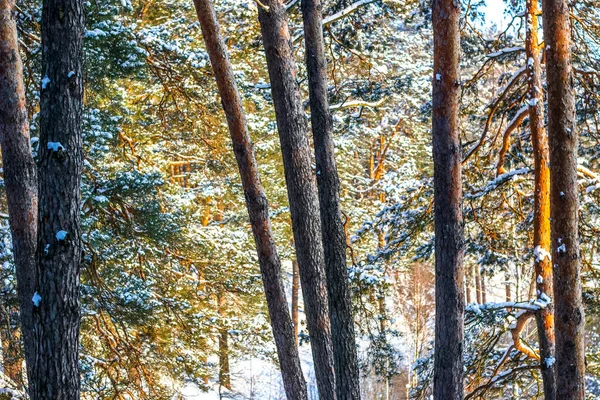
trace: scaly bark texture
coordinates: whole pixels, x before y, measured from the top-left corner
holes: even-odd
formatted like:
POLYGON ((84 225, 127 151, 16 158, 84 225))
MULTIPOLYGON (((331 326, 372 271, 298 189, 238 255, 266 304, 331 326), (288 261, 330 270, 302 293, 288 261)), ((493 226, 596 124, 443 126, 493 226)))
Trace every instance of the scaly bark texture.
POLYGON ((452 0, 433 0, 434 59, 432 135, 433 139, 435 220, 436 309, 434 372, 434 400, 454 400, 463 399, 463 351, 464 329, 463 325, 464 307, 464 277, 463 262, 464 248, 462 206, 461 159, 458 113, 460 83, 459 68, 460 34, 459 28, 460 4, 452 0))
POLYGON ((246 204, 254 236, 270 318, 285 390, 288 400, 308 400, 306 385, 302 371, 292 323, 288 309, 283 282, 280 262, 272 232, 268 211, 268 203, 260 180, 252 142, 247 129, 246 119, 231 65, 214 10, 210 0, 194 0, 204 39, 216 80, 226 116, 245 196, 246 204))
MULTIPOLYGON (((541 73, 541 55, 538 32, 540 27, 538 19, 540 12, 538 0, 526 0, 527 14, 527 25, 526 44, 529 104, 529 120, 534 156, 534 168, 535 172, 534 189, 534 216, 533 220, 534 232, 534 265, 537 293, 538 299, 544 295, 553 298, 552 275, 552 262, 550 256, 551 235, 550 226, 550 182, 548 138, 545 130, 544 111, 544 100, 541 73)), ((556 389, 554 371, 554 322, 553 303, 536 313, 536 319, 540 352, 540 360, 544 389, 544 396, 546 400, 556 400, 556 389)))
POLYGON ((585 360, 584 351, 584 328, 585 322, 582 298, 580 253, 578 233, 578 202, 577 165, 578 138, 575 128, 575 104, 571 58, 571 30, 569 18, 568 0, 548 0, 543 2, 543 22, 546 57, 548 96, 548 131, 550 151, 552 263, 553 261, 556 347, 556 399, 584 399, 585 360))
MULTIPOLYGON (((35 289, 35 257, 37 242, 38 198, 36 166, 31 153, 30 136, 23 79, 23 67, 19 51, 16 23, 12 12, 14 4, 12 0, 0 0, 0 144, 2 152, 3 174, 5 184, 16 271, 20 309, 20 316, 24 350, 28 368, 33 364, 33 337, 32 333, 33 321, 32 312, 33 306, 32 299, 35 289)), ((29 380, 33 379, 30 373, 29 380)))
POLYGON ((360 400, 360 389, 359 372, 346 255, 346 238, 341 213, 339 194, 340 184, 335 160, 332 130, 332 120, 329 108, 327 85, 327 64, 323 39, 322 22, 322 6, 320 0, 302 0, 301 6, 303 18, 306 60, 311 114, 311 122, 314 140, 321 222, 330 313, 337 394, 338 399, 360 400))
POLYGON ((333 354, 326 282, 317 189, 312 167, 311 152, 307 134, 308 130, 307 123, 297 82, 297 71, 291 47, 285 7, 281 0, 267 0, 263 5, 258 5, 259 19, 269 74, 273 99, 283 158, 285 175, 302 290, 320 399, 325 400, 336 398, 335 387, 333 354))
POLYGON ((84 5, 82 0, 44 0, 42 12, 42 75, 40 106, 40 141, 38 179, 39 203, 36 292, 34 296, 34 356, 30 382, 30 395, 32 400, 45 399, 79 399, 80 381, 78 361, 80 316, 79 281, 82 252, 80 225, 80 200, 81 170, 83 161, 81 124, 83 84, 82 73, 84 25, 84 5))

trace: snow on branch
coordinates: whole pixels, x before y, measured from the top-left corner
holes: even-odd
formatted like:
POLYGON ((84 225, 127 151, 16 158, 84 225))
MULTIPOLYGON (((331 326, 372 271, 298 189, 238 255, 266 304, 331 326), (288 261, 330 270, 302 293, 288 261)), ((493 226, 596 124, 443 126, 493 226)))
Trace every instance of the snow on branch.
POLYGON ((525 51, 524 47, 519 46, 515 46, 517 47, 504 48, 497 51, 493 53, 488 54, 487 57, 489 58, 493 58, 512 53, 525 51))
POLYGON ((329 106, 330 110, 337 110, 345 108, 362 107, 376 107, 381 106, 384 102, 386 98, 383 98, 374 102, 370 102, 361 100, 357 100, 347 101, 340 103, 329 106))
POLYGON ((517 302, 492 302, 481 304, 474 303, 467 305, 466 310, 474 313, 475 314, 480 314, 484 311, 492 311, 504 309, 517 309, 535 312, 547 307, 551 303, 551 299, 545 295, 536 300, 517 302))
MULTIPOLYGON (((361 7, 374 2, 375 0, 359 0, 344 9, 325 18, 324 18, 322 22, 323 26, 326 26, 351 14, 361 7)), ((293 43, 300 41, 304 34, 303 30, 298 33, 298 35, 293 39, 293 43)))
POLYGON ((488 182, 486 186, 472 193, 466 194, 465 197, 467 199, 476 199, 481 197, 487 194, 496 189, 496 188, 509 181, 516 176, 522 175, 526 175, 533 171, 532 169, 528 168, 521 168, 499 175, 494 179, 488 182))

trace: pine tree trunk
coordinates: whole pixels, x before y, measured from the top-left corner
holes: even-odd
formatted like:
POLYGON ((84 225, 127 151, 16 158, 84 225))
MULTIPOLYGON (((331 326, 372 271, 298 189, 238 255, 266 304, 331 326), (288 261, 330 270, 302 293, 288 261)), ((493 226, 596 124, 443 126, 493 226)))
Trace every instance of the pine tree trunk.
POLYGON ((81 127, 83 82, 82 75, 84 20, 84 5, 82 0, 44 0, 42 12, 42 79, 40 106, 39 202, 36 298, 38 305, 33 309, 35 353, 30 382, 31 400, 46 399, 78 399, 80 386, 79 367, 79 332, 80 320, 79 279, 82 250, 80 226, 80 191, 82 160, 82 131, 81 127))
POLYGON ((272 94, 280 140, 297 257, 313 357, 319 394, 322 400, 336 399, 332 343, 328 304, 328 297, 324 267, 324 259, 316 182, 312 169, 311 151, 309 146, 307 123, 297 82, 297 71, 292 52, 285 8, 281 0, 266 0, 265 7, 258 5, 259 19, 269 74, 272 94))
POLYGON ((463 378, 464 298, 463 283, 464 279, 463 262, 464 243, 463 234, 461 168, 461 151, 459 133, 458 113, 460 84, 459 67, 460 37, 459 23, 460 13, 460 4, 451 0, 434 0, 433 7, 434 53, 433 102, 433 119, 432 124, 434 171, 436 296, 435 350, 434 365, 434 399, 439 400, 463 400, 463 378))
MULTIPOLYGON (((526 44, 529 102, 529 117, 534 157, 535 178, 534 183, 534 216, 533 220, 535 257, 534 264, 535 276, 538 299, 544 295, 553 298, 552 281, 552 263, 549 256, 551 240, 550 233, 550 190, 549 151, 547 134, 545 130, 544 111, 544 102, 541 73, 541 54, 538 35, 539 25, 538 21, 539 9, 538 0, 526 0, 528 23, 527 27, 526 44)), ((553 363, 547 360, 554 359, 554 324, 553 305, 550 304, 536 314, 536 319, 540 351, 541 367, 544 389, 544 399, 549 400, 556 400, 556 389, 553 363)))
POLYGON ((304 32, 312 128, 314 141, 320 211, 330 313, 337 394, 338 399, 360 400, 360 392, 359 371, 346 256, 346 238, 341 213, 339 194, 340 184, 334 154, 334 142, 332 132, 332 120, 329 107, 327 84, 327 64, 323 39, 322 22, 322 6, 320 0, 302 0, 301 4, 304 24, 304 32))
POLYGON ((268 203, 260 180, 252 142, 248 133, 246 119, 226 49, 222 39, 215 13, 210 0, 194 0, 198 17, 221 97, 226 116, 245 196, 246 204, 254 236, 270 318, 285 390, 288 400, 306 400, 308 396, 294 335, 283 283, 280 260, 277 251, 268 213, 268 203))
POLYGON ((296 341, 296 345, 299 346, 299 313, 299 291, 300 287, 299 276, 298 264, 296 260, 292 260, 292 274, 293 272, 292 281, 292 288, 291 309, 291 313, 292 321, 294 329, 294 336, 296 341))
POLYGON ((35 257, 37 242, 38 194, 36 166, 32 156, 23 77, 23 67, 19 51, 16 22, 12 14, 12 0, 0 0, 0 144, 2 152, 3 174, 7 199, 18 290, 21 326, 25 355, 28 368, 33 364, 33 337, 32 333, 33 321, 32 313, 33 307, 32 299, 35 289, 35 257))
POLYGON ((569 8, 567 0, 548 0, 543 2, 543 21, 546 56, 548 91, 548 131, 550 151, 551 231, 555 313, 556 355, 556 399, 584 399, 585 360, 584 349, 584 329, 585 321, 582 300, 580 253, 578 233, 578 203, 577 162, 578 140, 575 123, 575 104, 571 58, 571 30, 569 18, 569 8))
POLYGON ((232 389, 231 382, 230 372, 229 353, 228 330, 223 321, 226 317, 226 297, 225 293, 218 293, 218 308, 219 314, 222 319, 218 334, 219 354, 219 382, 221 386, 230 390, 232 389))

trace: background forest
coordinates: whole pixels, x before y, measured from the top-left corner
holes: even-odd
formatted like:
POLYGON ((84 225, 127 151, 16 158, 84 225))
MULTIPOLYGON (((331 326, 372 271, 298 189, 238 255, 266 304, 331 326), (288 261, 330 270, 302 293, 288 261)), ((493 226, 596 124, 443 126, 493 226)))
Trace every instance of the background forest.
MULTIPOLYGON (((82 263, 80 361, 83 399, 285 399, 254 242, 221 101, 192 0, 91 0, 86 2, 84 57, 84 156, 81 217, 84 254, 82 263)), ((428 399, 432 394, 435 306, 434 299, 433 166, 431 140, 433 41, 430 3, 420 0, 323 0, 323 12, 330 101, 343 216, 362 386, 363 399, 428 399)), ((465 257, 465 398, 508 399, 542 398, 535 319, 517 323, 519 309, 493 305, 535 299, 533 227, 533 151, 528 109, 525 39, 527 15, 524 0, 463 0, 461 18, 461 75, 460 106, 466 252, 465 257)), ((213 1, 244 105, 283 269, 286 294, 296 319, 301 358, 311 400, 318 397, 296 265, 289 206, 271 91, 255 0, 217 0, 213 1)), ((600 252, 600 19, 600 1, 578 0, 571 3, 576 120, 579 137, 580 222, 583 292, 586 314, 587 397, 600 399, 600 252)), ((5 196, 1 200, 0 333, 2 357, 0 398, 22 398, 26 378, 21 351, 15 272, 5 196)), ((16 10, 34 158, 38 156, 39 106, 41 74, 40 0, 17 1, 16 10)), ((299 0, 286 4, 300 84, 307 114, 309 94, 299 0)))

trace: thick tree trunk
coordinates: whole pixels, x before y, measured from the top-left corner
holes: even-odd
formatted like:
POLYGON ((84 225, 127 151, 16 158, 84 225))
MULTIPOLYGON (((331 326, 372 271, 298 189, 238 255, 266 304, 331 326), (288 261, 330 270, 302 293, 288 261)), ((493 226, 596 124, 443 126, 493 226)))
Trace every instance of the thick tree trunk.
POLYGON ((577 159, 578 140, 575 123, 575 104, 571 58, 571 30, 569 18, 568 0, 548 0, 543 2, 543 21, 546 56, 548 91, 548 131, 550 151, 552 260, 554 268, 554 292, 555 314, 557 399, 584 399, 585 364, 584 347, 584 326, 585 322, 582 298, 580 254, 578 232, 578 204, 577 159))
MULTIPOLYGON (((550 190, 549 151, 547 134, 545 130, 544 111, 544 102, 541 73, 541 54, 538 35, 539 25, 538 21, 539 9, 538 0, 526 0, 527 24, 526 46, 529 101, 529 117, 534 157, 535 178, 534 187, 534 251, 535 255, 534 264, 535 276, 538 299, 545 295, 553 298, 552 279, 552 263, 550 257, 551 238, 550 233, 550 190)), ((546 400, 556 400, 556 388, 554 374, 554 365, 551 361, 554 357, 554 322, 553 305, 550 304, 536 314, 536 319, 540 351, 541 369, 544 388, 544 396, 546 400)))
POLYGON ((19 50, 16 23, 12 14, 13 1, 9 0, 0 0, 0 142, 2 153, 3 173, 6 191, 17 281, 20 307, 20 317, 24 348, 28 369, 33 363, 33 337, 32 333, 33 321, 32 312, 33 306, 32 299, 35 289, 35 257, 37 242, 38 192, 35 163, 32 156, 23 77, 23 68, 19 50))
POLYGON ((221 36, 215 13, 210 0, 194 0, 196 10, 219 90, 227 120, 245 196, 246 204, 255 240, 264 288, 285 389, 287 398, 291 400, 304 400, 308 398, 306 385, 302 371, 292 323, 288 309, 281 271, 281 265, 272 232, 268 212, 268 203, 260 180, 252 142, 248 133, 246 120, 229 58, 221 36))
POLYGON ((30 382, 30 394, 32 399, 78 399, 80 386, 78 359, 80 315, 79 288, 80 265, 82 254, 80 223, 80 190, 82 161, 82 130, 81 126, 83 83, 82 74, 84 23, 84 5, 82 0, 44 0, 42 14, 42 75, 40 114, 39 187, 39 204, 36 293, 33 313, 35 351, 30 382))
POLYGON ((460 35, 459 25, 460 5, 452 0, 434 0, 433 5, 434 50, 433 105, 432 133, 433 137, 435 220, 436 307, 434 374, 434 399, 439 400, 457 400, 463 398, 463 354, 464 324, 463 257, 464 249, 462 207, 461 159, 458 116, 460 82, 459 69, 460 35))
POLYGON ((319 213, 319 204, 315 179, 312 169, 311 151, 309 146, 307 123, 297 82, 297 73, 291 47, 285 7, 281 0, 266 0, 265 7, 258 5, 259 19, 269 74, 274 105, 281 146, 298 263, 313 357, 320 398, 324 400, 336 398, 335 386, 332 341, 328 305, 328 297, 324 267, 324 257, 321 236, 321 223, 319 213))
POLYGON ((296 345, 299 346, 299 292, 300 288, 299 273, 298 264, 296 260, 293 260, 292 265, 292 285, 291 308, 291 312, 292 322, 294 329, 294 336, 296 341, 296 345))
POLYGON ((341 213, 339 194, 339 182, 334 153, 334 142, 332 132, 332 120, 329 108, 327 85, 327 64, 323 39, 322 22, 322 6, 320 0, 302 0, 302 8, 309 93, 310 100, 311 120, 314 142, 322 233, 324 252, 333 345, 337 398, 349 400, 360 400, 360 392, 359 371, 346 256, 346 238, 341 213))

